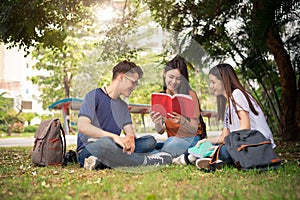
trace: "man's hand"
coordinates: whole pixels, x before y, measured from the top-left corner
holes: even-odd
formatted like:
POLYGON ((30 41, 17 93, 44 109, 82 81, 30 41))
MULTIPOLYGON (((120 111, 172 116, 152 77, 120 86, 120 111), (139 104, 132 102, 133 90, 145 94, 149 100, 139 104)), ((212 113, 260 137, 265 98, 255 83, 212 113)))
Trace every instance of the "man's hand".
POLYGON ((125 137, 121 137, 116 135, 116 136, 112 138, 115 142, 115 143, 119 145, 123 148, 123 152, 126 152, 130 154, 134 152, 135 148, 135 136, 131 135, 126 135, 125 137))
POLYGON ((123 137, 123 139, 125 146, 125 151, 124 151, 124 147, 123 150, 124 152, 126 152, 130 154, 134 152, 135 148, 135 136, 133 135, 125 135, 127 136, 123 137))

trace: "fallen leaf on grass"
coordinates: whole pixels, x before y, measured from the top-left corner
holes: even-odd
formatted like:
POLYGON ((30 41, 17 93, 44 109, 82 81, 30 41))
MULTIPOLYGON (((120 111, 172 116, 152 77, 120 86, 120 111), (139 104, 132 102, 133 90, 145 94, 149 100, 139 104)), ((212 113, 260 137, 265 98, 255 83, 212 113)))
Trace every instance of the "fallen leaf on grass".
POLYGON ((42 186, 47 188, 51 185, 48 184, 44 181, 41 183, 42 186))
POLYGON ((53 171, 53 175, 59 175, 59 171, 53 171))

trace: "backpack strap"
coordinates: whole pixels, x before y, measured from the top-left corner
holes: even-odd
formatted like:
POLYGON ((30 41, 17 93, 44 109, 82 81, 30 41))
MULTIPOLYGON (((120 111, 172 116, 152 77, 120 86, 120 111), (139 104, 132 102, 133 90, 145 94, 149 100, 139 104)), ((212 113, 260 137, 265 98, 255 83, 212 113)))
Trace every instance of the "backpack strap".
POLYGON ((211 166, 212 166, 217 163, 218 159, 219 161, 219 157, 220 151, 221 149, 224 144, 225 143, 223 143, 219 145, 212 156, 212 158, 209 163, 211 166))
POLYGON ((261 142, 256 144, 244 144, 240 146, 237 150, 239 152, 248 147, 255 147, 266 144, 272 144, 271 141, 263 141, 265 142, 261 142))
MULTIPOLYGON (((60 137, 63 142, 63 163, 65 163, 64 159, 65 161, 66 149, 66 139, 64 130, 60 122, 59 126, 60 124, 60 131, 61 129, 60 136, 60 137)), ((63 164, 62 166, 64 166, 63 164)))

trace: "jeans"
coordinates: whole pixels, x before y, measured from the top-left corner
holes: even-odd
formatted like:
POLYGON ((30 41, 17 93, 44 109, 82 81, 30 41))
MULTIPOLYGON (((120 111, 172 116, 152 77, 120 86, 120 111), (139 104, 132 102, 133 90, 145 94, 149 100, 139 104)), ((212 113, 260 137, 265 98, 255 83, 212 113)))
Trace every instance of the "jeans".
POLYGON ((145 157, 145 153, 149 153, 154 149, 156 145, 156 141, 154 137, 149 135, 150 136, 145 136, 135 139, 135 150, 133 154, 124 153, 122 148, 117 144, 109 137, 104 137, 97 140, 93 142, 86 144, 85 148, 82 149, 78 154, 78 162, 82 168, 84 164, 84 159, 92 155, 98 158, 102 164, 113 168, 123 166, 134 166, 141 165, 144 161, 145 157))
POLYGON ((226 149, 226 147, 227 146, 223 145, 220 150, 219 159, 223 161, 225 164, 229 164, 233 163, 233 161, 226 149))
POLYGON ((188 148, 195 146, 198 141, 200 140, 200 136, 196 135, 198 136, 181 138, 177 137, 170 137, 165 141, 162 143, 158 143, 156 149, 157 150, 152 151, 152 153, 156 153, 160 151, 162 152, 166 152, 172 155, 172 157, 177 157, 183 154, 187 154, 188 152, 188 148))

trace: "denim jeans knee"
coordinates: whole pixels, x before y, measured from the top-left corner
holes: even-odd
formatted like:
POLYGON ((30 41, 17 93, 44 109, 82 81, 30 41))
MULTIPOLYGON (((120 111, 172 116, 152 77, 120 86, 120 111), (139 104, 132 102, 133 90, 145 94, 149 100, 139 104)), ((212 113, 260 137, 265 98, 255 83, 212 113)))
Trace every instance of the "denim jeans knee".
POLYGON ((171 154, 174 157, 180 156, 181 154, 185 154, 188 152, 188 148, 189 148, 195 145, 199 140, 199 136, 194 136, 196 137, 187 137, 183 138, 175 137, 170 137, 164 142, 163 146, 160 150, 171 154))
POLYGON ((150 135, 145 135, 147 136, 143 136, 136 139, 135 144, 135 151, 133 152, 138 153, 146 153, 150 152, 154 150, 156 146, 156 141, 154 137, 150 135))

